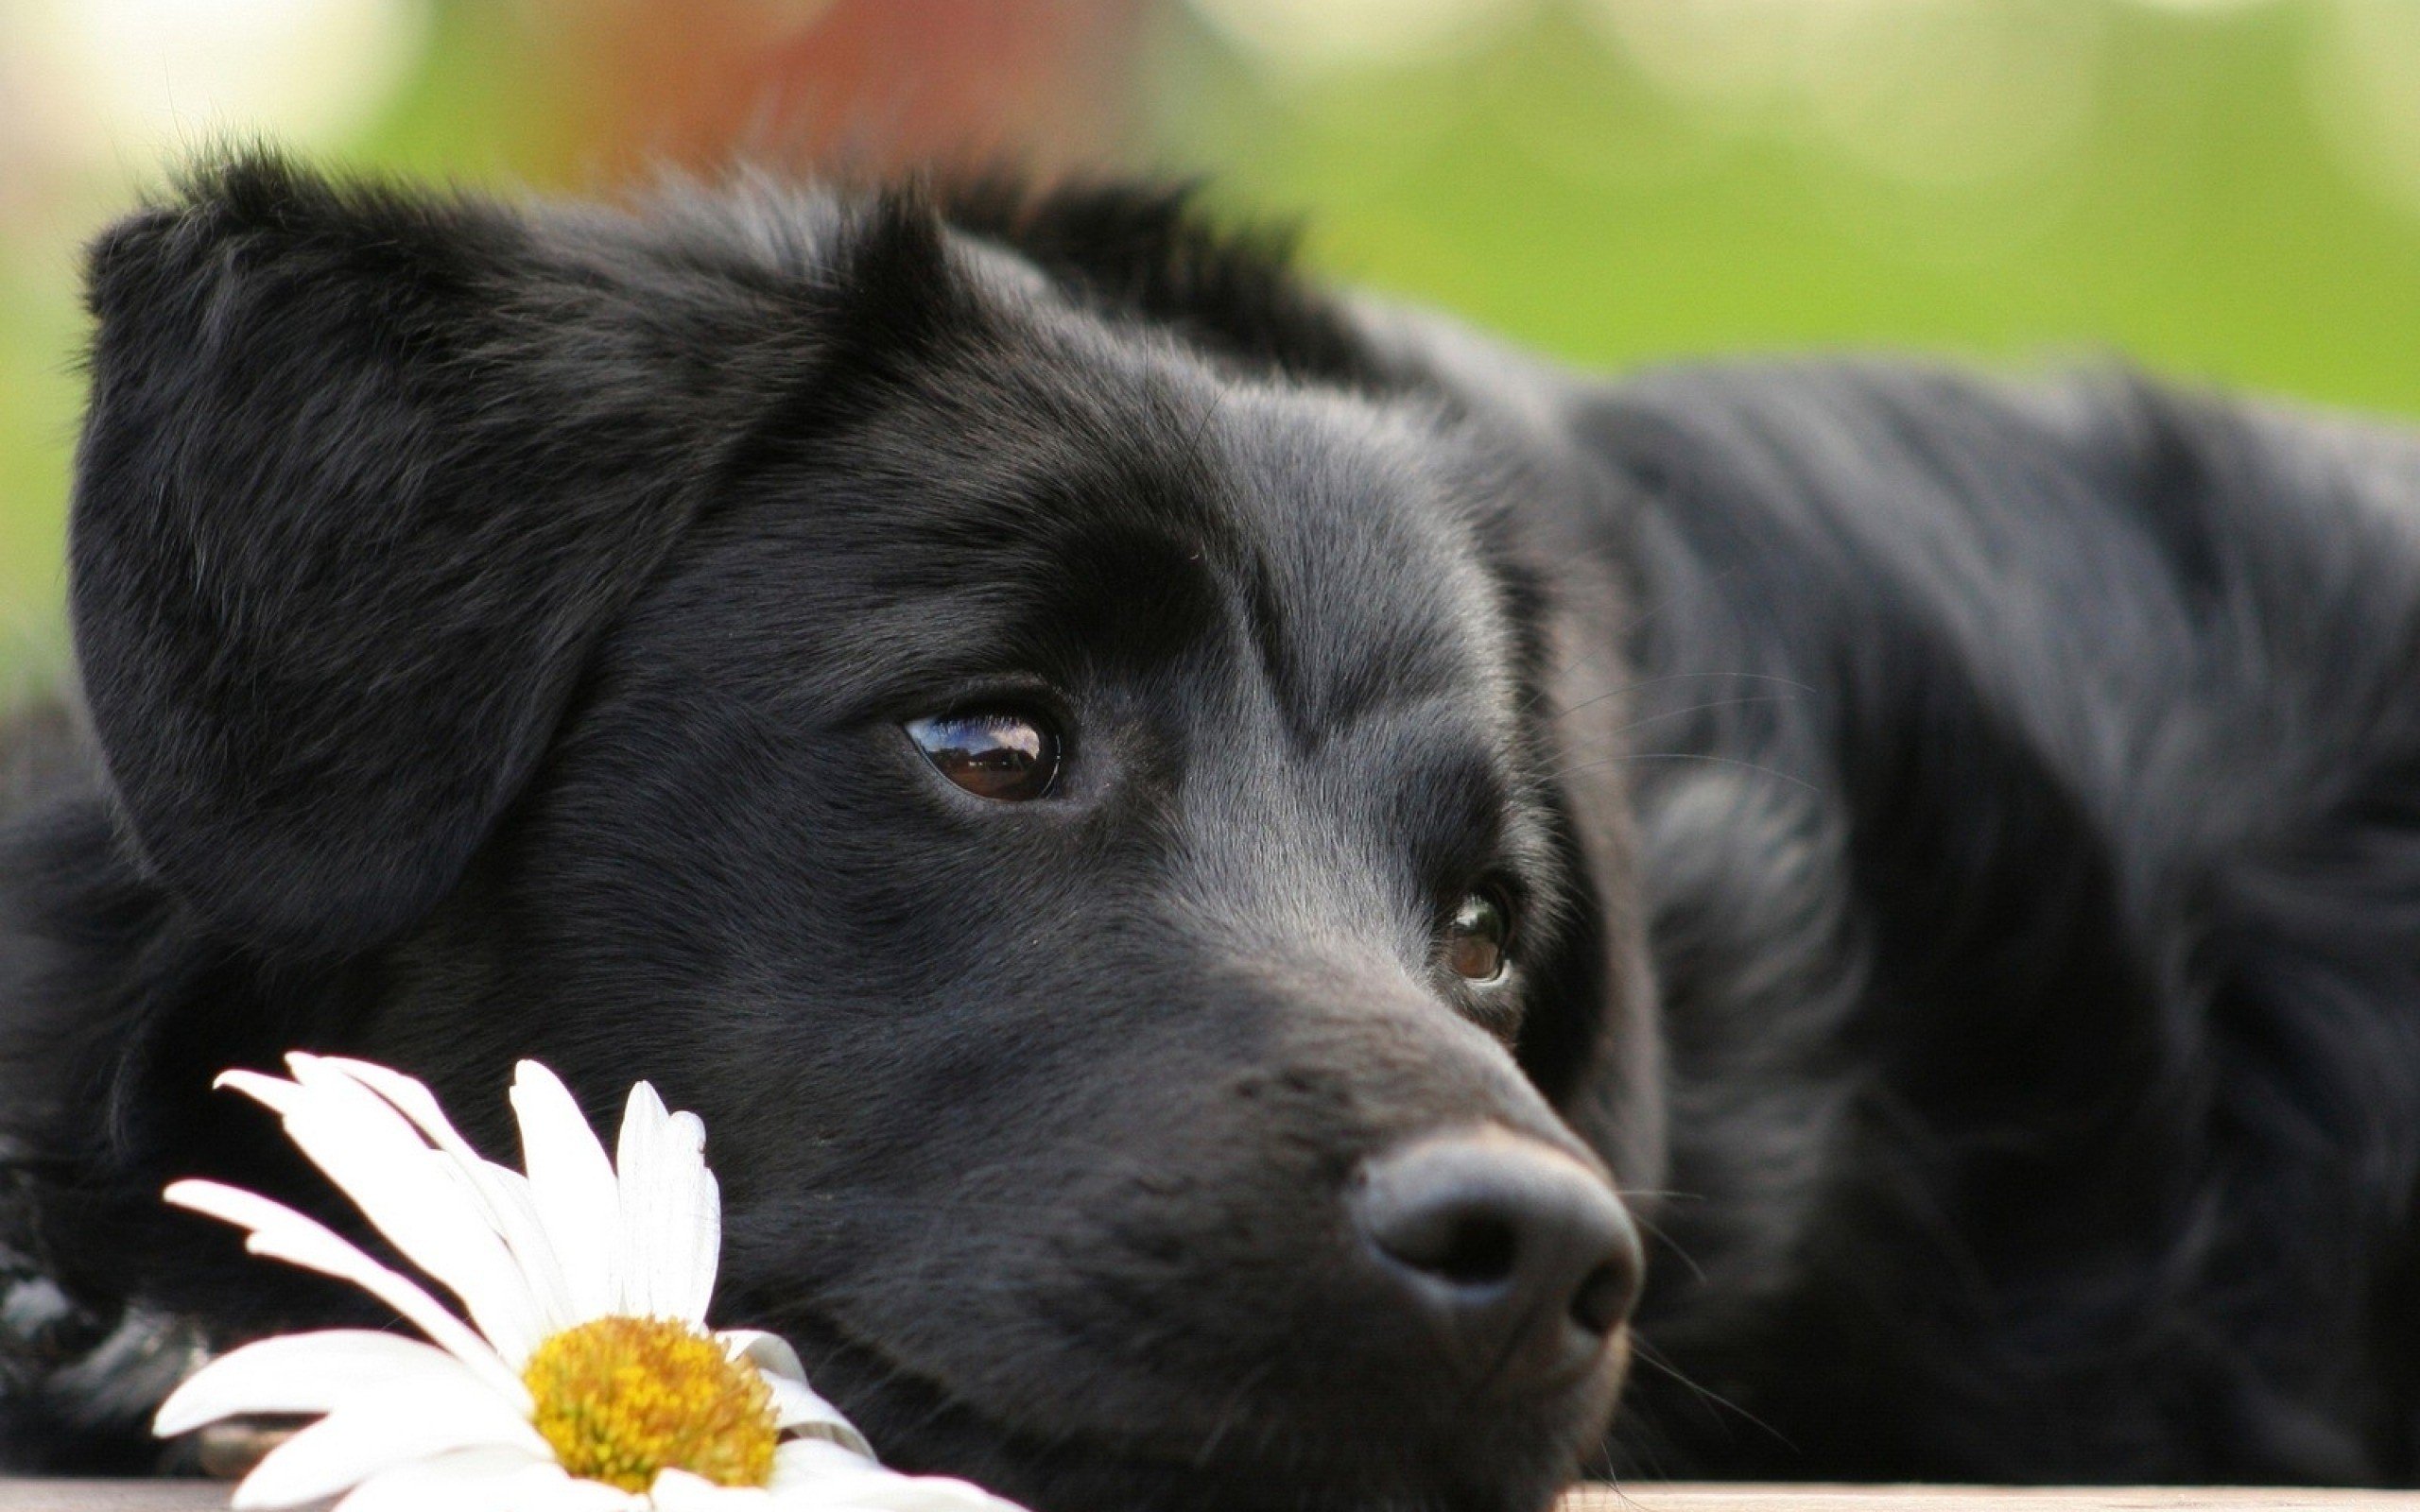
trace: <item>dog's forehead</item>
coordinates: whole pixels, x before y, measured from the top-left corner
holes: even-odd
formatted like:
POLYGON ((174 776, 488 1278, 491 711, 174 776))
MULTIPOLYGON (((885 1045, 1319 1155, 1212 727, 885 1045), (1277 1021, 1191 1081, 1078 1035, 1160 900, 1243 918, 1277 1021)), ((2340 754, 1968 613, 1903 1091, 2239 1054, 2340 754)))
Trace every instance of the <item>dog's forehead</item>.
POLYGON ((962 264, 982 309, 882 369, 872 397, 852 396, 845 421, 770 436, 772 462, 751 486, 770 504, 714 521, 716 593, 728 594, 736 576, 763 583, 769 549, 791 565, 769 576, 799 596, 766 614, 812 620, 820 659, 875 677, 915 657, 938 665, 959 652, 969 675, 1109 662, 1147 665, 1214 644, 1235 647, 1264 672, 1290 724, 1306 735, 1348 725, 1374 708, 1439 699, 1488 719, 1491 743, 1510 730, 1514 657, 1502 592, 1485 546, 1494 474, 1452 427, 1415 406, 1250 369, 1194 348, 1170 331, 1102 317, 1075 304, 1016 259, 990 254, 962 264))
POLYGON ((992 375, 1013 396, 1009 414, 959 411, 972 484, 924 522, 978 576, 1004 571, 1088 621, 1179 628, 1186 617, 1246 638, 1275 690, 1305 730, 1347 725, 1375 705, 1511 689, 1510 639, 1484 544, 1490 472, 1426 413, 1348 393, 1239 373, 1168 346, 1081 329, 1002 362, 1014 370, 992 375))
POLYGON ((1094 491, 1083 502, 1108 530, 1162 532, 1241 600, 1271 660, 1299 692, 1317 693, 1318 675, 1385 665, 1392 682, 1461 687, 1508 665, 1508 645, 1479 528, 1497 479, 1466 440, 1426 407, 1242 369, 1160 332, 1098 318, 1073 303, 1026 259, 977 238, 955 239, 957 266, 981 299, 1002 314, 1022 358, 997 354, 1033 389, 1059 387, 1056 412, 1071 452, 1090 451, 1144 486, 1094 491))
POLYGON ((1204 440, 1215 446, 1223 494, 1236 521, 1254 633, 1273 680, 1318 725, 1347 724, 1372 702, 1495 693, 1482 707, 1506 708, 1512 690, 1511 644, 1479 521, 1492 505, 1489 474, 1425 416, 1332 393, 1253 388, 1221 402, 1204 440))

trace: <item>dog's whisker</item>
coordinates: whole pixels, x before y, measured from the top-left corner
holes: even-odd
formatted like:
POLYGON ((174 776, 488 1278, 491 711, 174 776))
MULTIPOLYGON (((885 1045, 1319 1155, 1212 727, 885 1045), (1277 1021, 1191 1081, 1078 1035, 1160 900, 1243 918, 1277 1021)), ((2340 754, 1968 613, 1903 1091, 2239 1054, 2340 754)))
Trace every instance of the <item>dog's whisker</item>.
POLYGON ((1803 789, 1820 797, 1822 790, 1802 779, 1756 763, 1710 753, 1695 752, 1620 752, 1565 768, 1557 776, 1564 776, 1608 765, 1635 761, 1697 761, 1743 768, 1803 789))
POLYGON ((1685 1265, 1699 1283, 1703 1284, 1708 1279, 1705 1270, 1688 1252, 1674 1241, 1667 1230, 1633 1209, 1632 1218, 1653 1238, 1657 1240, 1685 1265))
MULTIPOLYGON (((1538 684, 1513 706, 1516 716, 1526 716, 1549 696, 1554 686, 1582 668, 1617 654, 1616 638, 1608 638, 1604 644, 1588 645, 1573 658, 1539 679, 1538 684)), ((1560 716, 1548 715, 1549 720, 1560 716)))
POLYGON ((1632 1342, 1634 1358, 1663 1374, 1707 1403, 1732 1413, 1748 1424, 1767 1434, 1794 1452, 1799 1446, 1771 1424, 1740 1404, 1701 1384, 1661 1356, 1659 1352, 1634 1332, 1632 1342))
MULTIPOLYGON (((1609 744, 1637 730, 1667 720, 1713 710, 1774 703, 1786 701, 1771 695, 1755 695, 1741 697, 1705 701, 1676 709, 1663 711, 1628 722, 1606 734, 1606 739, 1609 744)), ((1551 783, 1577 771, 1585 770, 1608 758, 1586 758, 1547 773, 1541 781, 1551 783)))
POLYGON ((1219 1413, 1195 1457, 1194 1463, 1199 1468, 1208 1464, 1215 1455, 1219 1444, 1230 1430, 1237 1418, 1246 1408, 1251 1394, 1275 1367, 1276 1360, 1269 1359, 1262 1362, 1246 1375, 1219 1413))
POLYGON ((1624 724, 1608 732, 1610 737, 1618 737, 1661 721, 1714 710, 1787 702, 1785 698, 1772 695, 1752 695, 1734 698, 1708 700, 1673 709, 1659 711, 1624 724))
POLYGON ((1810 684, 1778 675, 1743 672, 1686 672, 1634 680, 1598 694, 1566 708, 1546 714, 1542 722, 1548 726, 1601 704, 1645 689, 1684 680, 1755 681, 1772 683, 1812 696, 1821 692, 1810 684))

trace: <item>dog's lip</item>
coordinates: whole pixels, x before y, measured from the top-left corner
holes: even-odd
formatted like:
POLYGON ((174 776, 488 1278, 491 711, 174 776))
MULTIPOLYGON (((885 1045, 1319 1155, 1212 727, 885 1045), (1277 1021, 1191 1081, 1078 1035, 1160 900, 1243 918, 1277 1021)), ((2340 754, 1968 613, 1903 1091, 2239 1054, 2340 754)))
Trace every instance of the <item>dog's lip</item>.
MULTIPOLYGON (((1059 1458, 1073 1450, 1102 1465, 1184 1477, 1216 1477, 1222 1445, 1254 1440, 1254 1419, 1248 1414, 1231 1413, 1205 1435, 1160 1436, 1105 1430, 1087 1425, 1021 1423, 1006 1416, 985 1398, 957 1389, 821 1314, 791 1313, 784 1320, 794 1342, 821 1344, 821 1362, 810 1376, 848 1355, 862 1361, 867 1387, 877 1395, 895 1396, 904 1389, 931 1399, 912 1405, 908 1420, 926 1432, 955 1415, 1004 1460, 1059 1458)), ((1634 1356, 1630 1327, 1616 1328, 1594 1366, 1524 1397, 1541 1405, 1572 1403, 1590 1381, 1600 1382, 1605 1398, 1589 1416, 1596 1418, 1591 1438, 1599 1440, 1610 1429, 1616 1400, 1634 1356)), ((908 1464, 903 1468, 932 1473, 984 1475, 982 1469, 946 1464, 908 1464)), ((1232 1469, 1249 1474, 1260 1467, 1238 1456, 1232 1469)), ((886 1455, 886 1434, 874 1433, 876 1453, 886 1455)), ((1300 1472, 1300 1461, 1288 1457, 1289 1474, 1300 1472)))
MULTIPOLYGON (((875 1392, 895 1393, 905 1385, 930 1396, 940 1410, 958 1413, 976 1420, 1004 1442, 1078 1443, 1122 1461, 1176 1468, 1196 1466, 1204 1458, 1201 1447, 1172 1435, 1163 1438, 1104 1430, 1090 1426, 1022 1422, 994 1407, 990 1400, 952 1385, 923 1367, 907 1362, 878 1344, 862 1337, 827 1314, 793 1313, 785 1318, 781 1332, 796 1345, 809 1341, 824 1345, 823 1362, 808 1371, 812 1381, 841 1354, 859 1356, 873 1366, 866 1373, 875 1392)), ((879 1455, 885 1448, 878 1438, 874 1446, 879 1455)))

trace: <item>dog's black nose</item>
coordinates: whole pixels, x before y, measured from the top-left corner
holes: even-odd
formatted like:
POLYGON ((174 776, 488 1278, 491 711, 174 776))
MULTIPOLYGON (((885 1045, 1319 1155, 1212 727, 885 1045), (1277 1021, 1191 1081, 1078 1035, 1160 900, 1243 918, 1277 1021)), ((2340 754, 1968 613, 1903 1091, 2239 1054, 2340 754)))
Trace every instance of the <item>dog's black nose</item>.
POLYGON ((1374 1258, 1410 1307, 1441 1333, 1448 1352, 1475 1387, 1517 1389, 1575 1376, 1591 1366, 1635 1302, 1643 1270, 1642 1247, 1628 1213, 1607 1183, 1580 1161, 1545 1143, 1493 1128, 1426 1138, 1367 1160, 1352 1193, 1353 1215, 1374 1258))

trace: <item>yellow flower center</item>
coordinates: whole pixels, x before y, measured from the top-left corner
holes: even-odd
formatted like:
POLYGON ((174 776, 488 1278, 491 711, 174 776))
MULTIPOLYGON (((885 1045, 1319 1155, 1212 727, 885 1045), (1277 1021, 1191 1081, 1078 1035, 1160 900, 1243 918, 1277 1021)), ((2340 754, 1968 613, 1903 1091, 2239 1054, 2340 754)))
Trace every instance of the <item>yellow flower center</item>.
POLYGON ((647 1490, 661 1469, 678 1469, 725 1486, 763 1486, 769 1478, 777 1435, 770 1390, 752 1362, 731 1359, 720 1344, 682 1323, 661 1319, 614 1316, 597 1319, 550 1336, 531 1355, 522 1377, 536 1404, 535 1425, 569 1473, 634 1492, 647 1490))

